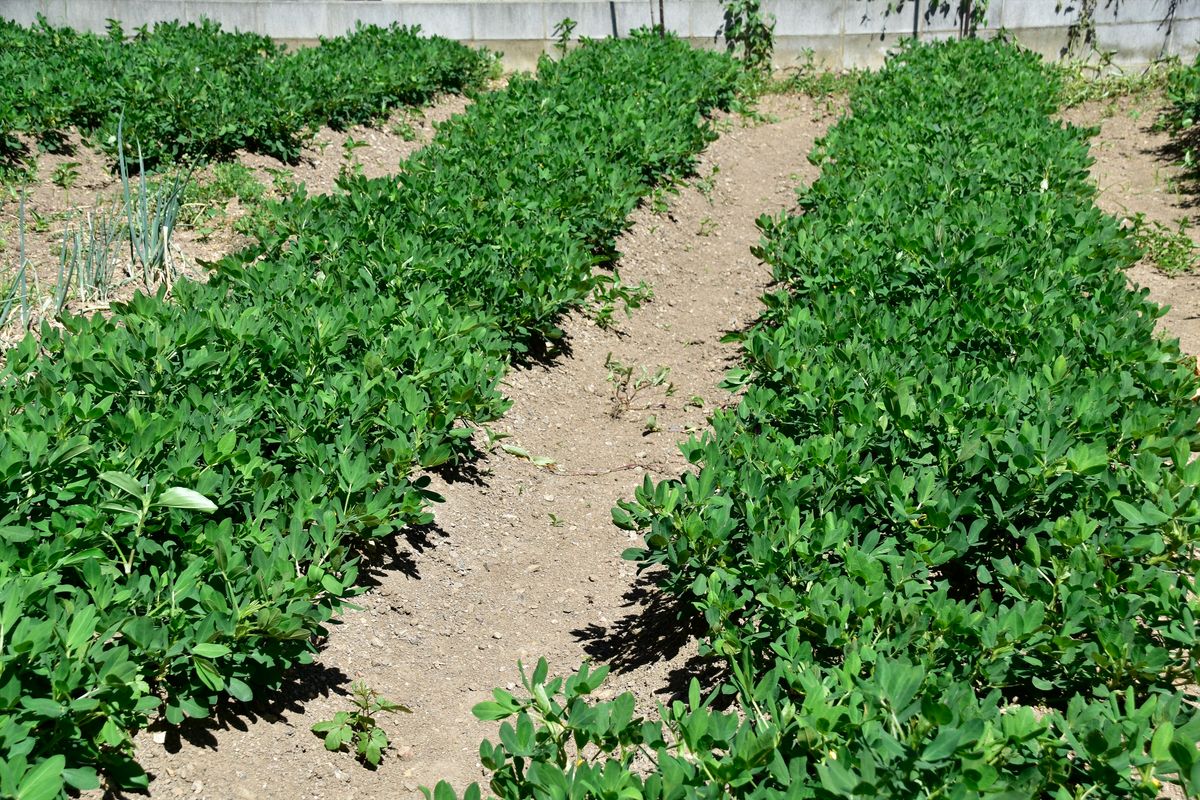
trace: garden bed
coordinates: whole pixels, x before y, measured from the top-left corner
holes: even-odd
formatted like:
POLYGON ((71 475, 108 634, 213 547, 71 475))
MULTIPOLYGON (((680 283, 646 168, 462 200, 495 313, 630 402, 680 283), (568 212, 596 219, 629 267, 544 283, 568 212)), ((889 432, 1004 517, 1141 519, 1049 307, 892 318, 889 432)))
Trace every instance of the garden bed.
MULTIPOLYGON (((614 145, 600 136, 576 152, 579 161, 555 160, 553 147, 525 165, 523 155, 552 141, 559 122, 543 120, 520 129, 521 113, 508 114, 508 98, 491 99, 442 133, 428 151, 408 162, 397 181, 366 181, 352 177, 342 182, 347 192, 310 200, 298 200, 274 216, 276 231, 265 236, 261 247, 227 260, 217 271, 217 287, 248 314, 278 304, 302 314, 284 280, 278 288, 252 277, 250 269, 276 269, 293 278, 306 274, 306 264, 320 265, 318 281, 337 281, 341 298, 352 298, 365 285, 376 289, 385 303, 390 282, 354 278, 353 269, 442 282, 456 308, 443 306, 436 319, 409 321, 411 338, 445 325, 444 319, 469 308, 475 314, 483 310, 503 320, 497 327, 501 341, 516 347, 516 366, 498 384, 510 407, 476 415, 471 436, 442 433, 457 463, 447 469, 440 449, 411 460, 411 473, 391 475, 379 485, 419 487, 421 494, 436 492, 444 500, 430 508, 405 507, 403 520, 383 539, 359 534, 357 582, 369 590, 354 601, 361 609, 344 609, 318 634, 316 662, 275 675, 268 697, 257 691, 252 702, 215 701, 212 719, 185 719, 180 725, 157 723, 136 736, 136 758, 156 779, 149 786, 151 797, 417 797, 417 787, 448 778, 459 789, 489 772, 480 768, 478 740, 489 736, 491 726, 471 722, 469 708, 490 697, 493 686, 522 692, 515 670, 517 659, 529 666, 544 655, 555 674, 574 669, 584 656, 612 666, 615 675, 594 696, 605 703, 630 690, 636 709, 653 718, 654 702, 688 697, 688 680, 694 675, 706 689, 735 677, 728 672, 728 654, 740 650, 755 659, 764 656, 759 637, 772 630, 774 610, 751 626, 739 629, 741 613, 727 614, 731 596, 711 582, 714 571, 694 560, 685 570, 670 560, 661 535, 684 513, 698 492, 680 504, 683 509, 665 510, 648 494, 639 495, 661 524, 650 549, 672 567, 649 571, 650 582, 620 559, 620 552, 643 541, 609 523, 609 510, 621 498, 628 498, 644 473, 659 482, 688 469, 674 442, 705 430, 707 417, 718 410, 721 436, 754 418, 754 403, 765 403, 759 387, 748 402, 717 387, 728 367, 736 365, 737 347, 719 340, 727 332, 745 331, 762 310, 757 296, 769 287, 767 270, 749 253, 759 238, 752 222, 760 215, 794 208, 792 188, 805 186, 817 173, 805 158, 843 104, 803 96, 767 96, 756 118, 720 115, 716 129, 722 132, 694 166, 689 153, 699 144, 673 126, 677 120, 665 102, 658 118, 667 134, 643 142, 675 141, 676 132, 691 143, 672 157, 648 148, 630 162, 653 166, 657 178, 693 173, 676 197, 658 190, 625 222, 632 195, 614 192, 609 206, 576 216, 575 207, 604 193, 574 193, 562 181, 579 180, 596 189, 591 170, 575 171, 593 155, 592 148, 614 145), (349 753, 327 753, 309 726, 348 707, 347 686, 357 679, 413 711, 379 720, 393 738, 378 770, 363 770, 349 753), (558 220, 583 232, 603 261, 615 255, 625 284, 588 284, 589 259, 572 251, 569 238, 552 222, 544 236, 565 246, 566 260, 540 278, 544 286, 524 282, 515 292, 508 279, 534 280, 520 269, 553 251, 528 241, 520 233, 524 223, 558 220), (500 242, 532 257, 449 269, 457 253, 500 242), (508 203, 512 184, 547 187, 554 200, 539 208, 508 203), (481 152, 499 154, 488 163, 521 166, 499 175, 460 170, 481 152), (625 317, 619 301, 644 301, 643 292, 629 290, 638 280, 655 289, 655 300, 625 317), (707 627, 697 619, 683 625, 694 603, 710 612, 707 627), (265 292, 257 305, 237 300, 240 291, 265 292), (426 252, 416 268, 394 252, 426 252), (503 233, 484 236, 488 222, 500 219, 503 233), (676 590, 677 601, 658 593, 654 581, 676 590), (499 202, 486 209, 472 200, 483 196, 499 202), (698 643, 707 639, 715 652, 702 655, 698 643), (371 236, 346 237, 365 225, 371 236), (606 238, 631 223, 615 243, 606 238), (590 314, 580 313, 579 304, 590 304, 590 314)), ((1093 175, 1100 185, 1099 206, 1173 226, 1192 212, 1169 190, 1170 160, 1146 127, 1158 106, 1156 96, 1084 106, 1066 113, 1074 121, 1100 124, 1093 175)), ((1164 765, 1181 756, 1170 742, 1189 742, 1193 725, 1179 711, 1168 735, 1160 710, 1153 721, 1123 718, 1125 735, 1137 743, 1103 744, 1164 765)), ((972 742, 918 726, 907 730, 924 754, 915 771, 979 770, 967 757, 972 742)), ((812 219, 769 227, 775 249, 766 251, 794 292, 824 278, 820 270, 809 276, 794 263, 788 239, 807 225, 820 226, 822 208, 852 207, 853 203, 807 204, 812 219)), ((574 106, 569 66, 548 74, 549 87, 518 80, 514 98, 544 97, 562 91, 563 103, 552 103, 554 115, 603 125, 590 117, 605 106, 582 101, 574 106)), ((1014 753, 1033 742, 1045 745, 1044 724, 1058 724, 1053 694, 1038 694, 1033 721, 1014 705, 1015 721, 1001 721, 1014 753)), ((846 765, 861 770, 863 753, 852 729, 845 740, 828 741, 842 768, 817 766, 818 784, 828 796, 852 791, 846 765)), ((215 649, 199 655, 214 662, 216 679, 199 669, 199 685, 176 666, 162 688, 177 693, 181 681, 192 680, 183 696, 202 696, 213 680, 244 680, 238 667, 225 673, 228 660, 260 658, 252 649, 234 658, 215 649)), ((1063 172, 1048 170, 1039 191, 1086 197, 1076 168, 1079 153, 1069 138, 1046 140, 1064 147, 1063 172)), ((1129 271, 1137 283, 1158 281, 1156 297, 1192 302, 1192 276, 1168 278, 1147 260, 1129 271)), ((117 321, 153 332, 171 313, 145 305, 119 310, 117 321)), ((1151 798, 1157 789, 1146 774, 1088 776, 1151 798)), ((173 453, 180 445, 136 457, 139 463, 159 463, 175 475, 204 475, 185 465, 173 453)), ((759 334, 754 350, 759 382, 778 381, 781 368, 759 334)), ((887 676, 876 675, 887 693, 905 691, 915 671, 894 658, 887 676)), ((371 384, 371 370, 358 375, 356 362, 339 357, 311 374, 317 384, 348 371, 371 384)), ((789 660, 782 674, 787 682, 796 678, 813 657, 797 659, 794 642, 775 643, 774 656, 789 660)), ((745 774, 766 786, 781 780, 779 768, 766 762, 748 764, 745 774)), ((237 494, 236 482, 199 487, 226 509, 237 494)), ((1172 691, 1143 669, 1137 683, 1144 696, 1170 697, 1172 691)), ((887 106, 856 105, 856 115, 878 114, 881 128, 903 141, 904 131, 888 126, 887 106)), ((1129 255, 1102 220, 1095 235, 1103 252, 1129 255)), ((1025 64, 1003 61, 1030 93, 1045 95, 1025 64)), ((922 281, 879 273, 890 290, 920 294, 922 281)), ((896 235, 885 226, 845 239, 844 258, 854 245, 896 235)), ((839 273, 828 293, 844 292, 844 284, 880 287, 856 272, 839 273)), ((1191 319, 1168 315, 1160 325, 1168 334, 1184 334, 1185 353, 1191 319)), ((907 412, 899 389, 895 409, 883 403, 901 431, 920 428, 905 422, 907 412)), ((775 324, 804 306, 775 293, 775 324)), ((1145 506, 1119 514, 1133 529, 1155 524, 1129 514, 1146 514, 1145 506)), ((352 464, 330 449, 329 460, 353 484, 352 464)), ((1077 450, 1071 467, 1094 479, 1096 472, 1077 450)), ((223 443, 202 458, 215 466, 225 461, 223 443)), ((867 150, 849 148, 830 164, 848 163, 867 150)), ((1001 127, 1045 134, 1038 121, 1001 127)), ((357 511, 341 524, 377 525, 357 511)), ((1022 172, 1000 180, 999 187, 1032 180, 1022 172)), ((97 493, 79 474, 71 485, 81 492, 97 493)), ((625 53, 615 56, 626 67, 643 57, 625 53)), ((921 669, 921 681, 942 680, 937 671, 921 669)), ((1094 354, 1079 353, 1066 363, 1084 365, 1094 354)), ((914 264, 919 263, 920 239, 910 241, 914 264)), ((743 489, 731 483, 720 494, 737 497, 743 489)), ((1091 225, 1086 203, 1071 207, 1091 225)), ((333 573, 335 582, 351 577, 354 567, 333 573)), ((887 317, 896 307, 881 307, 871 320, 887 317)), ((372 158, 370 146, 356 151, 366 164, 372 158)), ((182 703, 179 708, 193 718, 205 715, 182 703)), ((770 684, 758 699, 775 703, 770 684)), ((332 589, 317 600, 333 608, 332 589)), ((183 295, 184 309, 196 308, 195 298, 183 295)), ((70 353, 52 336, 49 349, 70 353)), ((483 714, 498 717, 507 700, 483 714)), ((475 335, 469 324, 458 330, 468 340, 475 335)), ((614 148, 626 156, 635 139, 614 148)), ((470 366, 470 347, 456 357, 470 366)), ((766 463, 747 448, 749 463, 766 463)), ((718 570, 738 564, 736 552, 718 570)), ((1057 680, 1053 672, 1038 673, 1039 680, 1057 680)), ((186 535, 176 528, 162 530, 172 537, 186 535)), ((908 399, 919 397, 918 387, 909 386, 908 399)), ((807 239, 810 243, 836 240, 834 236, 807 239)), ((784 564, 776 572, 785 575, 795 564, 784 564)), ((1122 714, 1116 707, 1091 711, 1122 714)), ((835 258, 820 269, 838 269, 835 258)), ((210 691, 203 700, 211 704, 218 697, 210 691)), ((858 179, 851 171, 836 180, 858 179)), ((575 75, 594 75, 589 66, 575 75)))

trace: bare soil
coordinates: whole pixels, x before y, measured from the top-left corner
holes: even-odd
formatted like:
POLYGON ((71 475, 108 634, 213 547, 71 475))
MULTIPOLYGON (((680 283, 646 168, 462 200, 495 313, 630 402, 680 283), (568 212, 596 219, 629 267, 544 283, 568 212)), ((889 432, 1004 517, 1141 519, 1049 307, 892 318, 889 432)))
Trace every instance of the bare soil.
MULTIPOLYGON (((1106 212, 1128 219, 1140 214, 1173 230, 1182 219, 1192 223, 1188 235, 1200 245, 1200 210, 1195 195, 1179 194, 1179 187, 1186 182, 1183 171, 1175 162, 1168 133, 1154 130, 1154 124, 1166 102, 1158 92, 1084 104, 1066 112, 1064 118, 1076 125, 1100 127, 1099 133, 1092 140, 1091 153, 1095 161, 1090 171, 1099 189, 1098 204, 1106 212)), ((1178 338, 1183 351, 1194 356, 1200 355, 1200 274, 1192 273, 1174 277, 1165 274, 1146 259, 1127 271, 1130 282, 1147 290, 1150 298, 1169 309, 1158 325, 1166 335, 1178 338)))
POLYGON ((645 709, 685 688, 691 676, 706 667, 695 656, 694 640, 672 610, 648 592, 620 553, 637 542, 611 524, 610 508, 631 495, 643 476, 672 477, 687 469, 676 442, 702 427, 713 408, 730 398, 718 385, 737 352, 719 338, 754 321, 770 272, 751 255, 758 215, 792 207, 796 189, 817 175, 805 158, 837 109, 800 96, 764 99, 761 109, 771 122, 726 117, 723 134, 700 159, 696 178, 681 187, 664 214, 644 206, 620 241, 619 271, 627 282, 647 281, 654 288, 655 300, 605 330, 581 313, 565 321, 567 347, 554 361, 511 371, 504 388, 515 404, 493 430, 535 457, 552 459, 554 467, 541 467, 496 447, 466 474, 436 477, 436 489, 444 495, 431 530, 415 533, 369 570, 370 590, 333 626, 314 667, 299 670, 282 693, 265 701, 228 708, 217 720, 189 723, 180 730, 146 731, 138 736, 138 757, 153 775, 151 797, 240 798, 407 798, 445 778, 460 789, 482 776, 477 747, 496 727, 475 721, 469 710, 496 686, 519 688, 518 661, 531 665, 544 655, 558 675, 590 658, 614 666, 606 694, 632 690, 645 709), (309 727, 348 707, 348 686, 362 679, 385 697, 412 707, 412 713, 380 718, 393 743, 378 770, 367 770, 346 753, 328 753, 309 727), (664 384, 638 393, 627 409, 615 414, 607 361, 610 356, 640 374, 670 367, 671 393, 664 384))

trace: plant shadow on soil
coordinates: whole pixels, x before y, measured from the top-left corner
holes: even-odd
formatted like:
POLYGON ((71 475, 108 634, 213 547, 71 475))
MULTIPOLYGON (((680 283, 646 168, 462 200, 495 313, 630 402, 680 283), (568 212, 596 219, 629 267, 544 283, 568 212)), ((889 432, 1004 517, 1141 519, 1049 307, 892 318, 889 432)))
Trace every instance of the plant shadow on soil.
MULTIPOLYGON (((319 697, 327 697, 331 695, 348 696, 349 677, 340 669, 315 663, 291 668, 279 689, 246 703, 227 698, 213 708, 213 715, 204 719, 188 718, 175 727, 160 719, 146 729, 166 736, 162 746, 168 753, 177 753, 183 749, 184 743, 197 748, 217 750, 219 744, 216 732, 232 729, 246 732, 250 725, 260 721, 273 722, 284 722, 289 713, 302 715, 305 703, 319 697)), ((125 800, 129 798, 145 796, 145 791, 110 789, 103 794, 104 800, 125 800)), ((151 773, 152 783, 155 776, 151 773)))
POLYGON ((525 339, 520 343, 524 346, 524 350, 513 350, 510 368, 515 369, 528 369, 539 368, 544 371, 548 371, 560 365, 562 361, 572 358, 573 350, 569 337, 564 334, 561 338, 551 339, 540 336, 525 339))
MULTIPOLYGON (((651 576, 642 574, 623 596, 623 607, 634 609, 607 626, 593 624, 571 631, 589 657, 609 666, 615 674, 629 673, 656 663, 674 661, 696 639, 704 633, 704 620, 685 604, 657 589, 651 576)), ((724 683, 729 671, 720 660, 701 656, 693 653, 669 670, 666 682, 656 693, 667 695, 666 702, 685 699, 692 679, 696 679, 705 691, 724 683)), ((717 707, 723 706, 722 700, 717 700, 717 707)))
POLYGON ((1200 125, 1190 130, 1174 136, 1165 145, 1147 150, 1147 154, 1152 156, 1161 162, 1163 166, 1181 168, 1181 172, 1177 179, 1176 190, 1179 196, 1179 207, 1194 211, 1200 208, 1200 166, 1194 166, 1189 169, 1182 169, 1185 156, 1190 152, 1200 154, 1200 125))
POLYGON ((416 557, 436 546, 435 540, 448 538, 449 534, 434 522, 430 524, 406 528, 402 533, 369 540, 356 549, 356 554, 360 557, 358 586, 365 589, 373 589, 381 585, 380 575, 397 572, 411 579, 421 579, 416 557))

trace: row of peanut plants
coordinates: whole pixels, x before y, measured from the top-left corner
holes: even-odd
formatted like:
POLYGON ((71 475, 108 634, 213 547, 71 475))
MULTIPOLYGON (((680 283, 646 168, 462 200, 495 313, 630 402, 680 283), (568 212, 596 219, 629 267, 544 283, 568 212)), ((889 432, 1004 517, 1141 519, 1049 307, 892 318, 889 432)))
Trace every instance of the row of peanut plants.
POLYGON ((1166 91, 1167 106, 1160 120, 1161 124, 1174 135, 1178 158, 1187 170, 1187 177, 1194 180, 1200 168, 1200 55, 1191 65, 1176 67, 1168 76, 1166 91))
POLYGON ((29 156, 17 134, 26 134, 50 151, 64 148, 71 129, 77 129, 88 142, 116 157, 118 126, 123 124, 127 158, 135 157, 138 144, 148 166, 165 160, 226 158, 242 148, 292 162, 309 134, 322 125, 340 129, 383 119, 396 107, 426 103, 437 93, 479 89, 496 66, 493 55, 441 37, 421 37, 417 28, 365 26, 290 53, 263 35, 227 32, 211 21, 192 23, 165 22, 141 28, 130 36, 113 20, 105 36, 49 26, 43 19, 30 28, 0 19, 0 166, 19 164, 29 156))
POLYGON ((329 619, 356 590, 361 547, 431 521, 428 470, 472 457, 472 429, 502 414, 508 404, 496 387, 509 362, 558 335, 557 318, 594 297, 609 303, 625 293, 613 274, 602 270, 631 209, 657 183, 685 172, 714 133, 704 114, 732 102, 740 71, 728 56, 696 51, 674 38, 638 37, 589 44, 479 100, 388 180, 348 179, 340 196, 294 198, 274 208, 260 244, 219 263, 207 284, 177 283, 172 301, 141 295, 115 308, 112 318, 69 316, 12 349, 0 374, 0 796, 36 800, 95 785, 103 774, 112 786, 144 787, 148 778, 132 757, 131 735, 157 714, 171 723, 205 715, 225 697, 248 701, 279 686, 289 667, 310 661, 329 619))
POLYGON ((549 681, 544 661, 524 679, 527 696, 499 691, 475 713, 502 722, 499 739, 480 748, 494 794, 503 798, 1156 798, 1168 781, 1190 796, 1200 796, 1197 600, 1200 444, 1196 362, 1154 331, 1161 310, 1128 284, 1122 271, 1139 257, 1131 235, 1098 209, 1089 175, 1088 132, 1054 121, 1058 79, 1037 57, 1002 42, 965 41, 907 48, 855 88, 850 111, 811 155, 823 175, 800 195, 800 211, 761 220, 760 254, 778 281, 760 321, 742 336, 744 363, 728 380, 745 391, 736 406, 713 416, 711 432, 682 446, 695 472, 643 487, 613 513, 618 525, 645 534, 645 546, 628 554, 706 626, 703 651, 723 664, 727 678, 706 698, 698 685, 651 720, 636 716, 633 696, 593 702, 604 668, 549 681))

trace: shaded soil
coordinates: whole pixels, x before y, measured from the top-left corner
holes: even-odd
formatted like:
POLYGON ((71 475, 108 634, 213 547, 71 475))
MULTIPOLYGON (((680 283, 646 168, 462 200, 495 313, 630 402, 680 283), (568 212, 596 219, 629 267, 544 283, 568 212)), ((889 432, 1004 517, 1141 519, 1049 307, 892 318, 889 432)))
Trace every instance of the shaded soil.
POLYGON ((763 101, 770 123, 724 119, 724 133, 701 158, 696 178, 680 188, 664 214, 643 207, 620 242, 619 270, 626 281, 651 283, 656 299, 605 331, 581 313, 566 321, 567 345, 554 360, 511 372, 503 388, 515 404, 494 431, 505 443, 554 462, 543 468, 496 447, 466 475, 437 476, 435 487, 447 500, 435 508, 436 524, 383 554, 368 575, 373 587, 333 627, 315 666, 297 672, 285 692, 269 701, 238 708, 216 721, 189 724, 181 732, 143 732, 138 738, 139 758, 154 776, 150 796, 213 798, 418 798, 418 787, 447 779, 460 788, 481 777, 477 744, 495 733, 495 725, 475 722, 469 710, 496 686, 519 686, 517 662, 547 657, 555 674, 572 670, 589 657, 615 666, 604 695, 631 689, 649 713, 655 699, 668 699, 707 666, 697 658, 687 623, 650 591, 620 554, 636 541, 611 523, 610 507, 631 495, 645 473, 667 478, 688 468, 676 444, 730 397, 717 387, 737 348, 718 342, 723 333, 751 324, 770 273, 749 252, 758 239, 756 217, 792 206, 795 188, 817 175, 805 156, 833 119, 833 111, 806 98, 778 96, 763 101), (410 706, 412 713, 380 719, 393 744, 378 770, 366 770, 347 753, 328 753, 309 727, 347 707, 350 681, 363 680, 386 697, 410 706), (670 384, 646 388, 615 416, 609 356, 640 374, 668 366, 670 384))

